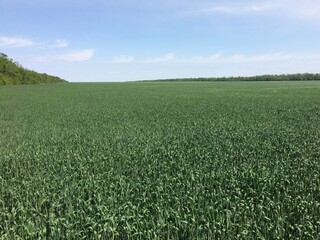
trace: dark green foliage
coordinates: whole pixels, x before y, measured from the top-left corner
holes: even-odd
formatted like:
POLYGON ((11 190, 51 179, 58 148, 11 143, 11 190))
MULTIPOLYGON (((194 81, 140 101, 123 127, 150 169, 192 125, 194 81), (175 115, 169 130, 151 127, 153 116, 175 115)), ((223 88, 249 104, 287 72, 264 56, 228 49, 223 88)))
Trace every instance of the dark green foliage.
POLYGON ((44 74, 37 73, 37 72, 25 69, 18 63, 13 61, 13 60, 8 58, 8 56, 2 53, 0 53, 0 85, 15 85, 28 84, 51 83, 66 82, 65 80, 61 79, 58 77, 48 75, 44 73, 44 74))
POLYGON ((65 84, 26 86, 8 86, 0 90, 0 239, 268 239, 319 239, 320 233, 320 82, 237 82, 233 83, 116 83, 94 84, 65 84))
POLYGON ((272 75, 263 75, 248 77, 227 77, 205 78, 184 78, 170 79, 166 79, 152 80, 155 81, 167 81, 171 82, 174 81, 191 82, 206 81, 204 82, 213 81, 222 82, 229 81, 319 81, 320 79, 320 74, 300 73, 296 74, 292 74, 272 75))

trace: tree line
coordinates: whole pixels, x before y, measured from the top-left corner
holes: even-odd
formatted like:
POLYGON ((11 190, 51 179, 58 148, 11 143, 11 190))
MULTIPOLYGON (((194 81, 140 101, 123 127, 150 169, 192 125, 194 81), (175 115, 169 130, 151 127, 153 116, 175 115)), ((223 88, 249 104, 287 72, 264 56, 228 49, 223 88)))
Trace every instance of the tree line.
POLYGON ((45 73, 38 73, 34 71, 23 68, 19 63, 10 58, 5 54, 4 53, 0 53, 0 85, 13 85, 30 84, 51 83, 66 82, 66 81, 60 78, 55 76, 51 76, 45 73))
POLYGON ((203 81, 218 81, 216 82, 223 81, 316 81, 320 80, 320 74, 318 73, 313 74, 309 73, 298 73, 296 74, 292 74, 270 75, 262 75, 246 77, 239 77, 241 76, 235 77, 220 77, 198 78, 184 78, 168 79, 164 79, 152 80, 155 81, 198 81, 196 82, 203 81))

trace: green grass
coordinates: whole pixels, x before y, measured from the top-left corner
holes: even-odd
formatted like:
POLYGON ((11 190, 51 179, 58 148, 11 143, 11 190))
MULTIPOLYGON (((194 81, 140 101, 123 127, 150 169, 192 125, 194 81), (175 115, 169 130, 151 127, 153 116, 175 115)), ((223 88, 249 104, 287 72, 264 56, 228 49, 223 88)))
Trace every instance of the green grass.
POLYGON ((239 82, 235 83, 113 83, 63 84, 28 86, 6 86, 0 88, 0 239, 184 239, 320 239, 320 82, 239 82))

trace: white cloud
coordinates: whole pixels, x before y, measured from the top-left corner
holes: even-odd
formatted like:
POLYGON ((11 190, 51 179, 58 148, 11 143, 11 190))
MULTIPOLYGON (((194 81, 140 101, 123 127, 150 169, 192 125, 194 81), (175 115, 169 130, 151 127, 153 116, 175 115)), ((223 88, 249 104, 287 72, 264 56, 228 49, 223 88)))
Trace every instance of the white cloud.
POLYGON ((287 53, 283 53, 270 53, 253 55, 237 54, 226 56, 219 54, 208 56, 201 56, 188 58, 184 58, 176 59, 176 62, 185 63, 185 62, 194 63, 222 63, 229 64, 227 63, 234 64, 244 64, 251 63, 249 64, 262 63, 278 63, 283 62, 281 63, 288 62, 286 63, 300 62, 307 63, 305 62, 316 63, 320 63, 320 54, 309 54, 287 53))
POLYGON ((34 61, 41 62, 53 62, 51 61, 66 62, 72 63, 75 62, 82 62, 90 60, 93 56, 95 51, 92 49, 84 49, 86 50, 82 50, 74 51, 63 54, 51 56, 42 56, 34 58, 34 61))
POLYGON ((291 2, 289 1, 284 1, 286 4, 283 5, 283 12, 287 11, 290 15, 300 19, 307 20, 320 20, 320 1, 316 0, 311 0, 297 1, 295 0, 291 2))
MULTIPOLYGON (((194 63, 198 64, 213 63, 252 63, 271 62, 275 62, 291 60, 294 60, 310 58, 312 57, 309 55, 301 55, 289 53, 283 53, 268 53, 266 54, 254 55, 236 54, 227 56, 220 53, 204 56, 179 57, 176 57, 172 54, 168 54, 162 57, 147 58, 140 60, 136 60, 136 58, 132 56, 124 56, 116 57, 111 61, 107 63, 134 63, 132 62, 139 63, 164 63, 168 62, 175 63, 194 63)), ((314 60, 315 56, 312 55, 314 60)))
POLYGON ((227 4, 210 7, 199 11, 199 13, 206 13, 210 14, 211 13, 215 13, 236 14, 260 13, 275 9, 279 7, 279 1, 270 1, 258 2, 259 1, 252 3, 252 2, 245 4, 241 3, 231 4, 227 4))
POLYGON ((61 39, 57 39, 53 44, 48 47, 51 48, 65 48, 69 46, 69 42, 65 40, 61 39))
POLYGON ((288 60, 296 58, 294 57, 296 56, 292 54, 280 53, 269 53, 271 54, 254 55, 250 56, 246 55, 240 55, 238 54, 226 57, 219 59, 221 62, 240 63, 249 63, 268 62, 275 62, 288 60))
POLYGON ((175 58, 173 54, 167 54, 161 57, 155 57, 149 58, 137 59, 133 56, 121 56, 115 57, 110 61, 106 62, 109 63, 117 63, 121 64, 130 63, 162 63, 169 62, 175 60, 175 58))
POLYGON ((112 61, 110 62, 113 63, 131 63, 135 61, 135 58, 132 56, 117 56, 119 57, 114 57, 112 61))
POLYGON ((283 17, 291 17, 299 19, 310 20, 320 20, 320 0, 263 0, 251 1, 245 0, 243 1, 235 1, 231 2, 226 1, 221 4, 206 4, 206 6, 201 8, 197 10, 193 10, 186 13, 200 15, 222 14, 235 15, 260 14, 265 13, 271 15, 277 15, 283 17))
POLYGON ((75 51, 65 54, 61 55, 56 57, 57 60, 68 62, 81 62, 86 61, 92 58, 94 54, 94 50, 92 49, 87 49, 85 50, 75 51))
POLYGON ((272 53, 257 55, 251 55, 236 54, 228 56, 225 56, 220 53, 217 54, 215 54, 207 56, 198 56, 186 58, 179 58, 173 59, 174 62, 181 63, 249 63, 268 62, 272 62, 283 61, 293 59, 299 57, 293 54, 279 53, 272 53))
POLYGON ((174 59, 174 55, 172 54, 166 54, 166 55, 162 57, 148 58, 141 61, 141 62, 146 63, 160 63, 172 61, 174 59))
POLYGON ((32 40, 24 38, 14 37, 0 36, 0 47, 15 48, 22 47, 26 47, 34 45, 34 42, 32 40))
POLYGON ((188 58, 181 58, 175 59, 176 62, 183 63, 208 63, 215 62, 219 61, 222 57, 220 53, 219 54, 215 54, 208 56, 196 56, 188 58))
POLYGON ((196 15, 206 15, 219 14, 238 15, 254 13, 260 13, 270 11, 278 8, 281 6, 281 2, 282 0, 277 1, 273 0, 261 1, 262 0, 252 1, 245 0, 243 1, 226 1, 220 4, 213 4, 211 3, 201 7, 197 9, 194 9, 188 12, 186 12, 187 14, 196 15))
POLYGON ((69 46, 69 42, 63 39, 59 39, 55 40, 52 44, 48 45, 47 43, 47 45, 40 43, 35 43, 35 42, 31 40, 26 38, 16 37, 0 36, 0 47, 13 48, 26 47, 35 46, 41 48, 65 48, 69 46))

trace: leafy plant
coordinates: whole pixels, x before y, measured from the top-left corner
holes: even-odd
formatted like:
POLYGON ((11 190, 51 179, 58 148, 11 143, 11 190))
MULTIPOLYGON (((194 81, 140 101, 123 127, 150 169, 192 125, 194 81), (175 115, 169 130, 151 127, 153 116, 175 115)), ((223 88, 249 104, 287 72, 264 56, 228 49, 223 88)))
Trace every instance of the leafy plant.
POLYGON ((319 128, 320 108, 320 82, 266 82, 252 83, 242 82, 238 83, 120 83, 8 86, 0 89, 0 233, 1 239, 246 239, 318 239, 320 232, 320 132, 319 128))

